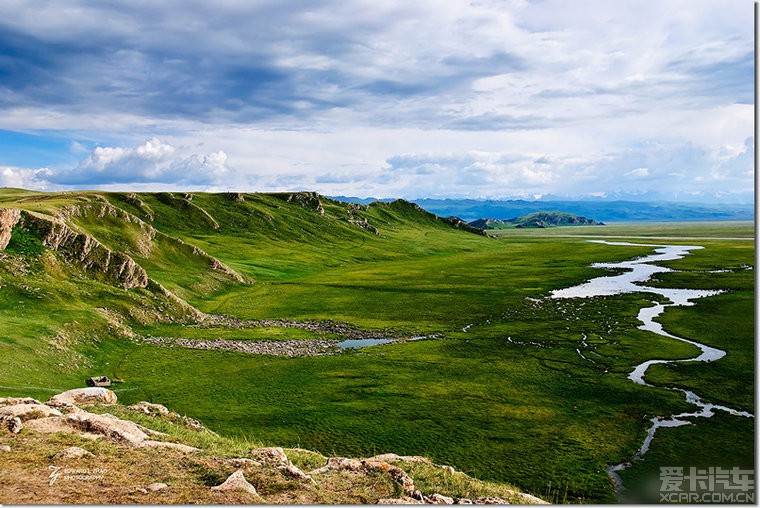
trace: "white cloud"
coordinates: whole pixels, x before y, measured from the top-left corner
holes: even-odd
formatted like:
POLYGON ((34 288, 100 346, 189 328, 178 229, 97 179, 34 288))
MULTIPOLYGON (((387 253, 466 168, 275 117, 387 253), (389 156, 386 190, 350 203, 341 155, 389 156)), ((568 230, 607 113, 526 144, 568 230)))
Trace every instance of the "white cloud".
POLYGON ((46 180, 53 172, 47 168, 43 168, 35 169, 0 166, 0 187, 10 187, 37 190, 56 190, 52 185, 46 180))
POLYGON ((204 155, 191 154, 187 155, 183 154, 186 150, 178 150, 175 146, 161 141, 157 138, 151 138, 141 145, 134 147, 97 147, 73 169, 57 171, 49 177, 51 181, 66 185, 98 185, 136 183, 167 183, 201 185, 216 185, 231 171, 227 164, 227 155, 222 151, 204 155))
POLYGON ((645 167, 639 167, 641 168, 636 168, 632 170, 625 173, 626 176, 629 176, 635 178, 644 178, 648 176, 649 176, 649 169, 645 167))

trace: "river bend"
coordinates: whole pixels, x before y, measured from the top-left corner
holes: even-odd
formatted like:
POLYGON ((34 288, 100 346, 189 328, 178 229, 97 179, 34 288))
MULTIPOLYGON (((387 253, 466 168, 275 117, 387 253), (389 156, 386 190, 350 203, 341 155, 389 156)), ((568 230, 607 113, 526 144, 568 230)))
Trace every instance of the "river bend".
MULTIPOLYGON (((666 337, 691 344, 699 348, 700 354, 692 358, 672 360, 652 359, 637 365, 627 377, 633 382, 645 386, 654 386, 645 381, 645 373, 651 365, 685 362, 713 362, 725 356, 725 351, 682 337, 667 333, 655 319, 669 307, 694 305, 693 300, 723 293, 719 290, 704 290, 650 287, 645 285, 654 274, 673 271, 654 263, 680 259, 703 246, 694 246, 641 244, 599 240, 589 240, 593 242, 614 246, 646 246, 655 248, 654 254, 632 260, 615 263, 594 263, 592 267, 623 271, 616 275, 597 277, 576 286, 553 291, 550 296, 555 299, 576 298, 586 298, 631 293, 648 293, 660 295, 671 303, 653 302, 653 306, 642 308, 637 317, 641 324, 638 328, 666 337)), ((688 418, 710 418, 719 410, 736 416, 754 418, 751 413, 704 401, 695 392, 675 387, 663 387, 670 390, 683 393, 686 401, 695 406, 694 411, 653 417, 646 438, 631 461, 609 466, 607 470, 615 484, 616 493, 620 494, 623 488, 622 481, 618 473, 631 465, 634 460, 641 460, 649 448, 658 428, 674 427, 691 424, 688 418)))

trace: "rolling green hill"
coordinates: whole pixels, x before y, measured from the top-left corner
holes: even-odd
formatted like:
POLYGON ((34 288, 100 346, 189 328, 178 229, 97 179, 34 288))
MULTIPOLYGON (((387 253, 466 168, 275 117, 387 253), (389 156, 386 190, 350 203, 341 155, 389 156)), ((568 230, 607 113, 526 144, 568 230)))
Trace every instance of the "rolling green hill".
MULTIPOLYGON (((34 192, 0 189, 0 395, 25 395, 45 399, 53 393, 83 385, 85 377, 104 374, 124 381, 113 388, 125 405, 144 400, 167 405, 202 422, 221 435, 279 446, 311 449, 326 455, 365 456, 388 452, 425 456, 484 480, 511 483, 531 493, 556 502, 614 501, 612 484, 604 468, 634 455, 652 416, 690 408, 673 390, 636 386, 626 378, 633 366, 649 358, 689 358, 693 348, 637 329, 639 309, 652 303, 640 294, 605 298, 577 304, 544 298, 551 290, 576 284, 604 272, 590 263, 631 259, 652 251, 646 245, 607 246, 577 238, 542 237, 506 232, 498 239, 468 231, 460 221, 443 219, 405 201, 359 205, 332 200, 316 194, 34 192), (338 350, 339 340, 384 337, 392 343, 360 349, 338 350), (593 364, 577 354, 581 341, 596 354, 593 364), (264 345, 275 353, 251 354, 264 345)), ((655 372, 665 382, 696 389, 710 400, 752 411, 754 400, 748 377, 752 369, 754 279, 752 241, 700 240, 706 248, 672 266, 682 271, 661 275, 657 282, 697 288, 713 285, 730 291, 663 316, 664 321, 730 353, 718 362, 655 372), (705 311, 716 329, 732 331, 727 335, 713 335, 691 325, 705 311), (719 372, 723 382, 702 382, 719 372)), ((717 420, 695 424, 692 438, 711 438, 721 446, 681 452, 706 464, 726 451, 744 468, 753 459, 741 444, 753 431, 752 423, 736 422, 716 436, 717 420)), ((733 225, 731 232, 752 235, 751 226, 733 225)), ((669 443, 663 461, 677 460, 669 443)), ((687 234, 699 237, 698 225, 687 234)))
POLYGON ((574 226, 605 225, 594 220, 568 213, 555 211, 529 213, 509 220, 487 219, 480 219, 470 222, 469 225, 478 229, 485 230, 494 230, 516 228, 543 228, 559 226, 574 226))

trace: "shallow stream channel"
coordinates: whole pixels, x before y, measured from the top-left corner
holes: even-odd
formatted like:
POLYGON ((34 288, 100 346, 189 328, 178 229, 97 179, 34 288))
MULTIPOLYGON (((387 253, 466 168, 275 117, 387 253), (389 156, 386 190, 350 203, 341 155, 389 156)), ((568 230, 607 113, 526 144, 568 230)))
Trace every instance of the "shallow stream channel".
MULTIPOLYGON (((653 302, 654 306, 641 309, 637 316, 641 324, 638 328, 672 339, 692 344, 700 349, 700 354, 691 358, 673 360, 655 359, 648 360, 636 366, 628 376, 631 381, 643 386, 655 387, 645 381, 646 370, 652 365, 685 362, 713 362, 725 356, 725 351, 682 337, 671 334, 664 330, 661 324, 654 320, 670 306, 693 306, 693 300, 719 294, 720 290, 673 289, 653 287, 645 285, 654 274, 673 271, 655 263, 680 259, 703 246, 637 244, 596 240, 589 241, 613 246, 627 246, 636 245, 656 248, 653 254, 633 260, 616 263, 596 263, 591 266, 622 272, 616 275, 598 277, 576 286, 552 291, 551 299, 587 298, 632 293, 652 293, 663 297, 671 303, 653 302)), ((686 401, 695 406, 694 411, 653 417, 647 435, 635 456, 630 461, 608 466, 607 471, 613 479, 618 497, 623 491, 623 481, 618 473, 630 466, 634 461, 641 460, 648 451, 658 429, 665 427, 676 427, 690 424, 689 418, 710 418, 719 410, 738 417, 754 418, 753 414, 704 401, 695 392, 675 387, 659 387, 683 393, 686 401)))

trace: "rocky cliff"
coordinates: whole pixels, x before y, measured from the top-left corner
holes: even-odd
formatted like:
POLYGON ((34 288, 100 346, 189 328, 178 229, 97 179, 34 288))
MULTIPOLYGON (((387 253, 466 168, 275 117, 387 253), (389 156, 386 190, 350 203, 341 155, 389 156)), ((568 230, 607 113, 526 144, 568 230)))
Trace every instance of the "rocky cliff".
POLYGON ((126 289, 137 287, 145 288, 148 283, 147 273, 130 257, 124 254, 112 251, 91 236, 74 230, 60 219, 15 209, 4 209, 0 221, 0 247, 6 248, 14 227, 19 227, 32 232, 40 237, 43 245, 56 251, 67 261, 78 265, 86 270, 99 274, 126 289))
POLYGON ((0 209, 0 250, 4 250, 7 246, 11 238, 13 227, 19 222, 21 213, 19 209, 7 208, 3 209, 0 209))

